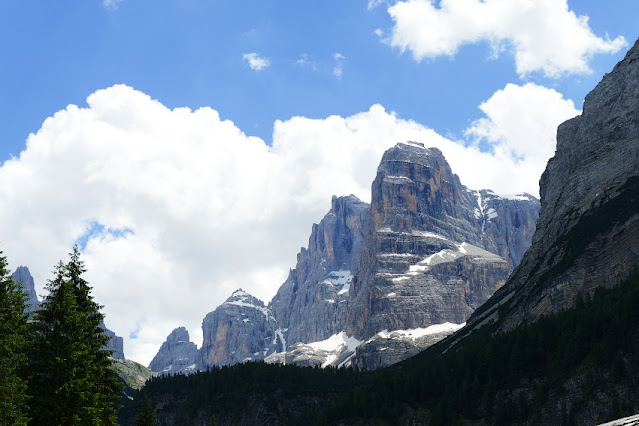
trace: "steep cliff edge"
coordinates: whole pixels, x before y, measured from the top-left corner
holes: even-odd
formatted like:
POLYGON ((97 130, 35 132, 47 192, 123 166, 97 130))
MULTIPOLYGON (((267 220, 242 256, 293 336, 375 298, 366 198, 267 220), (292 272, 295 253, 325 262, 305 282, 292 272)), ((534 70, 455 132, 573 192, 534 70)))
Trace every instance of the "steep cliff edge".
POLYGON ((639 41, 585 99, 583 113, 559 126, 557 134, 557 149, 540 180, 541 210, 532 244, 506 285, 469 320, 469 330, 494 321, 500 330, 509 330, 521 324, 574 306, 580 296, 592 295, 597 287, 611 287, 620 282, 639 262, 639 148, 639 41))
POLYGON ((164 374, 187 373, 195 371, 198 352, 195 343, 191 342, 189 336, 188 331, 183 327, 178 327, 171 332, 149 365, 149 370, 157 373, 164 374))
POLYGON ((244 292, 237 292, 203 320, 204 343, 198 354, 197 369, 265 359, 269 362, 291 362, 303 365, 356 365, 362 368, 374 368, 404 359, 456 330, 449 327, 426 338, 413 338, 421 329, 442 324, 463 324, 471 314, 502 285, 529 245, 539 210, 539 201, 530 195, 500 196, 489 190, 470 190, 461 183, 440 151, 415 142, 399 143, 384 154, 372 187, 372 204, 365 203, 353 196, 333 197, 330 210, 319 223, 313 225, 307 248, 302 248, 297 257, 297 264, 268 306, 244 292))
POLYGON ((385 152, 372 185, 372 226, 368 230, 367 241, 354 282, 348 315, 348 334, 365 340, 382 330, 405 330, 445 323, 462 323, 504 283, 514 264, 518 263, 532 236, 539 206, 537 200, 525 194, 509 198, 497 195, 488 190, 472 191, 462 184, 438 149, 425 147, 419 142, 400 143, 385 152))

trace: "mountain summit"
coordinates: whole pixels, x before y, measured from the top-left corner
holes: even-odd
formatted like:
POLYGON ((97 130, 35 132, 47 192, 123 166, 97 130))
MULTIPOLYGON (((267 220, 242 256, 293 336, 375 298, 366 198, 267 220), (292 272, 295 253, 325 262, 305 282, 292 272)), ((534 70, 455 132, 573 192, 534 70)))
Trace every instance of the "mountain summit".
MULTIPOLYGON (((372 186, 372 204, 362 202, 356 196, 333 197, 330 210, 319 223, 313 225, 307 248, 302 248, 297 257, 297 263, 268 306, 240 289, 203 320, 204 343, 198 354, 197 369, 263 359, 269 362, 292 362, 305 365, 356 365, 362 368, 373 368, 403 360, 460 328, 469 316, 503 284, 530 244, 539 210, 539 201, 530 195, 500 196, 489 190, 471 190, 462 184, 440 151, 417 142, 397 143, 384 153, 372 186)), ((154 365, 154 371, 181 371, 185 366, 163 365, 154 365)))

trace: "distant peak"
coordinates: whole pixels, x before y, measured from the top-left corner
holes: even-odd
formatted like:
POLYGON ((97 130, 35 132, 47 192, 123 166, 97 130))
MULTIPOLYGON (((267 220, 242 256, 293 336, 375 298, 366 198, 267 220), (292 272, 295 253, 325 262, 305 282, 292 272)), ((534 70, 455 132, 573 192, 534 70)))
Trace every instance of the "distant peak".
POLYGON ((412 141, 407 141, 405 142, 398 142, 396 146, 404 145, 418 147, 425 149, 424 143, 420 142, 412 141))
POLYGON ((252 297, 250 294, 244 291, 240 288, 239 288, 232 293, 231 297, 241 297, 248 296, 252 297))

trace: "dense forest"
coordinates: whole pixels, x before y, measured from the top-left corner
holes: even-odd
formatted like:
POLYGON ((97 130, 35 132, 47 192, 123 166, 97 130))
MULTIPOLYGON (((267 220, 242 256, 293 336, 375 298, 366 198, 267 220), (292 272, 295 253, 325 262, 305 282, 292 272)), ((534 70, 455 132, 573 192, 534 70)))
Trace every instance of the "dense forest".
POLYGON ((217 368, 195 374, 153 378, 132 400, 126 399, 119 419, 124 424, 132 424, 135 415, 140 411, 143 393, 148 396, 160 424, 210 424, 213 418, 217 424, 458 424, 573 424, 610 420, 639 411, 639 273, 635 273, 621 284, 610 290, 598 290, 594 297, 580 300, 575 308, 521 327, 504 334, 494 335, 490 326, 486 326, 469 338, 461 348, 441 353, 447 342, 434 346, 415 357, 391 367, 370 372, 360 372, 350 369, 324 369, 254 363, 217 368))

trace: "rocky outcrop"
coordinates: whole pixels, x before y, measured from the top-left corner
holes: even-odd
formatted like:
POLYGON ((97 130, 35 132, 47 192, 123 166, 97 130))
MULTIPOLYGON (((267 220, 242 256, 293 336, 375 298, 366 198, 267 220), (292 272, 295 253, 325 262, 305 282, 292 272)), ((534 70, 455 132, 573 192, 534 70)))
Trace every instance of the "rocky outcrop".
POLYGON ((117 335, 112 331, 107 328, 102 322, 99 326, 104 329, 104 334, 111 338, 107 343, 102 349, 107 350, 113 350, 111 357, 118 360, 124 360, 125 358, 123 348, 123 338, 117 335))
POLYGON ((318 224, 313 226, 307 250, 303 247, 297 257, 297 264, 270 303, 269 308, 277 319, 282 329, 286 329, 286 338, 289 343, 321 341, 343 330, 344 325, 350 286, 365 243, 365 232, 370 206, 352 195, 347 197, 333 197, 331 210, 318 224))
POLYGON ((219 307, 205 317, 202 324, 203 334, 203 345, 198 355, 197 364, 197 369, 205 369, 211 366, 229 365, 249 361, 263 360, 268 353, 286 351, 286 342, 275 318, 263 302, 251 295, 239 289, 219 307))
POLYGON ((190 341, 188 332, 185 327, 180 327, 173 330, 169 335, 148 367, 151 371, 162 374, 189 373, 195 371, 198 352, 196 344, 190 341))
POLYGON ((34 280, 30 273, 28 267, 24 266, 19 266, 12 275, 12 278, 14 282, 22 284, 23 290, 27 295, 26 308, 26 312, 32 312, 38 309, 40 303, 37 296, 35 289, 35 285, 34 280))
POLYGON ((297 264, 268 306, 240 290, 204 319, 204 344, 198 356, 197 368, 263 359, 305 365, 348 365, 355 359, 358 366, 368 368, 388 364, 407 357, 446 335, 441 333, 418 341, 402 338, 393 343, 388 342, 412 330, 447 323, 461 324, 502 285, 530 243, 539 209, 539 201, 527 194, 508 197, 498 195, 489 190, 473 191, 463 186, 439 150, 411 142, 397 144, 384 154, 372 187, 372 204, 365 203, 353 196, 333 197, 330 211, 312 230, 307 249, 303 247, 297 257, 297 264), (353 341, 365 342, 367 355, 357 356, 351 348, 353 341), (382 331, 388 332, 390 337, 372 339, 382 331), (329 350, 326 341, 337 346, 329 350), (347 340, 351 343, 339 346, 339 342, 347 340))
POLYGON ((445 323, 428 327, 409 330, 402 330, 391 332, 384 330, 378 333, 372 338, 358 346, 356 353, 351 360, 351 365, 363 370, 368 370, 391 365, 413 356, 425 349, 433 345, 463 327, 464 324, 457 324, 445 323))
POLYGON ((372 227, 357 273, 350 302, 347 333, 365 340, 381 330, 404 330, 449 322, 462 323, 503 284, 532 236, 539 203, 534 198, 525 194, 509 198, 496 196, 492 191, 472 191, 463 186, 437 148, 425 149, 421 143, 399 143, 384 154, 372 187, 372 227))
POLYGON ((469 331, 495 321, 499 330, 509 330, 523 323, 572 307, 580 296, 592 295, 597 287, 611 287, 621 281, 639 262, 639 142, 639 41, 618 64, 585 99, 583 113, 559 126, 557 134, 557 150, 540 179, 541 210, 531 247, 505 286, 469 320, 469 331))

